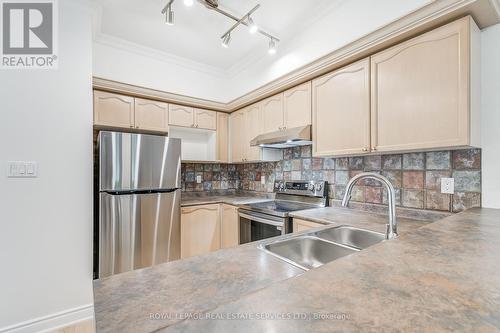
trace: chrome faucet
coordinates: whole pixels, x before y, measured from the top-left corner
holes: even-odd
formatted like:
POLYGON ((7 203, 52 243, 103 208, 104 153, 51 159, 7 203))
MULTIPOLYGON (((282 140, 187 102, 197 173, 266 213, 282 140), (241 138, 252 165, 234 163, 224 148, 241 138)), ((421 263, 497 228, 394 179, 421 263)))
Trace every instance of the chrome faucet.
POLYGON ((384 185, 387 191, 388 198, 389 214, 389 222, 386 226, 386 239, 392 239, 398 237, 397 229, 397 225, 395 209, 395 190, 393 186, 387 178, 379 174, 371 172, 365 172, 355 176, 348 182, 343 200, 342 201, 342 206, 347 207, 351 198, 351 193, 354 186, 358 180, 367 178, 379 181, 384 185))

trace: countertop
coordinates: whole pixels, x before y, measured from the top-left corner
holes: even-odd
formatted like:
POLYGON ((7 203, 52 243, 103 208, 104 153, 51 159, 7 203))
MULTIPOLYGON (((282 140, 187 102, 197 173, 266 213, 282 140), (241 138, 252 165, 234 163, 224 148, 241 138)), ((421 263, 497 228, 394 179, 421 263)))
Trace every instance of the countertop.
MULTIPOLYGON (((96 322, 98 332, 202 332, 258 332, 262 331, 285 332, 382 331, 500 331, 500 325, 500 210, 486 209, 473 209, 412 230, 404 231, 406 220, 400 219, 400 238, 387 241, 306 272, 287 264, 256 248, 256 243, 249 244, 155 267, 118 275, 94 282, 96 322)), ((368 213, 355 217, 359 212, 351 211, 337 216, 335 223, 359 226, 373 230, 383 227, 386 220, 376 215, 371 223, 368 213), (363 220, 362 225, 354 222, 363 220)))

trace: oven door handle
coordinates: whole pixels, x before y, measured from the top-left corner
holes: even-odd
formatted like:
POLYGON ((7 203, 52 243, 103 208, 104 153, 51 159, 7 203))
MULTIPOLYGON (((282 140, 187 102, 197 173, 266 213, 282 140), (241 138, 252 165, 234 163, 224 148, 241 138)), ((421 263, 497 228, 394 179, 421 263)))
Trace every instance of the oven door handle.
POLYGON ((239 216, 249 220, 251 220, 262 223, 275 226, 278 227, 283 227, 283 223, 269 220, 262 218, 254 216, 239 212, 239 216))

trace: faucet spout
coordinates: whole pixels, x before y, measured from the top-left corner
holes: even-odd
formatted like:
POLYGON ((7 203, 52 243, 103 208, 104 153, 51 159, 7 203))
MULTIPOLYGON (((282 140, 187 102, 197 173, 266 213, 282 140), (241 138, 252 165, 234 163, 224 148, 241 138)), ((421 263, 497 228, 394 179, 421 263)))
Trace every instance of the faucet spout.
POLYGON ((349 181, 347 185, 345 194, 342 201, 342 206, 347 207, 351 198, 352 189, 357 182, 362 179, 371 179, 379 181, 383 184, 387 191, 389 211, 389 220, 386 226, 386 239, 392 239, 398 237, 396 216, 395 209, 395 190, 393 186, 389 180, 385 177, 379 174, 371 172, 365 172, 355 176, 349 181))

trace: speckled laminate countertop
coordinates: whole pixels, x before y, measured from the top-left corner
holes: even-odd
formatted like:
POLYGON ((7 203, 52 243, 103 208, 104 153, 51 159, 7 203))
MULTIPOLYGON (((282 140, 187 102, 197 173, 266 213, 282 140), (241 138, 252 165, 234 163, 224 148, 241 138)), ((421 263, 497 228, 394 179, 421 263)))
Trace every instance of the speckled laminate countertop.
MULTIPOLYGON (((257 249, 255 243, 137 271, 117 275, 94 283, 96 321, 98 332, 259 332, 263 331, 284 332, 385 331, 496 331, 500 330, 500 223, 500 210, 473 209, 405 233, 403 229, 406 222, 400 219, 401 235, 398 239, 387 241, 305 273, 257 249), (272 317, 262 320, 263 315, 272 317)), ((376 231, 386 222, 374 219, 372 226, 368 217, 361 217, 367 221, 362 226, 376 231)), ((345 224, 339 216, 339 224, 345 224)))

